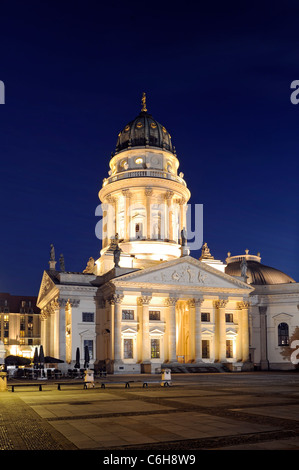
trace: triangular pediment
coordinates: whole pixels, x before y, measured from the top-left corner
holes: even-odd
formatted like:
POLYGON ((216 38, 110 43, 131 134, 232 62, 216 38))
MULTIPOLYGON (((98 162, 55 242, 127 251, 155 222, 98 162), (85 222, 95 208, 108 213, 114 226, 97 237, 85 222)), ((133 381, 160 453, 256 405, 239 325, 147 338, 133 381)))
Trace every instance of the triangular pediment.
POLYGON ((251 286, 232 276, 226 274, 190 256, 186 256, 178 259, 162 263, 153 267, 148 268, 121 276, 112 280, 113 284, 117 285, 130 284, 146 284, 175 286, 191 288, 203 288, 239 289, 246 290, 249 294, 253 289, 251 286))
POLYGON ((44 271, 38 296, 37 302, 37 306, 41 307, 39 305, 45 297, 47 297, 49 293, 55 286, 55 284, 49 275, 46 271, 44 271))

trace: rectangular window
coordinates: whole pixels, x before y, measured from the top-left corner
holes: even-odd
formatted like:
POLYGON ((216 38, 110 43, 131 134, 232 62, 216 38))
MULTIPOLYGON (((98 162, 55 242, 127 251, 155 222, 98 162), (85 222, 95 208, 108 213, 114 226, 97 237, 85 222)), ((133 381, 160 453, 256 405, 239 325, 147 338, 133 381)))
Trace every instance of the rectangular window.
POLYGON ((231 340, 226 340, 226 358, 233 358, 233 341, 231 340))
POLYGON ((92 312, 82 312, 82 322, 94 322, 94 313, 92 312))
POLYGON ((233 314, 231 313, 226 313, 225 316, 225 321, 229 323, 233 323, 233 314))
POLYGON ((151 342, 151 358, 160 358, 160 340, 158 339, 152 339, 151 342))
POLYGON ((84 350, 86 345, 87 346, 89 351, 89 357, 91 361, 93 358, 93 340, 84 340, 84 350))
POLYGON ((201 315, 201 321, 206 322, 210 322, 210 313, 208 312, 202 312, 201 315))
POLYGON ((202 358, 206 359, 210 358, 210 341, 208 340, 202 340, 202 358))
POLYGON ((134 320, 134 310, 122 310, 122 319, 125 320, 134 320))
POLYGON ((149 320, 160 320, 160 311, 156 311, 150 310, 149 313, 149 320))
POLYGON ((124 359, 132 359, 133 357, 133 339, 124 339, 124 359))

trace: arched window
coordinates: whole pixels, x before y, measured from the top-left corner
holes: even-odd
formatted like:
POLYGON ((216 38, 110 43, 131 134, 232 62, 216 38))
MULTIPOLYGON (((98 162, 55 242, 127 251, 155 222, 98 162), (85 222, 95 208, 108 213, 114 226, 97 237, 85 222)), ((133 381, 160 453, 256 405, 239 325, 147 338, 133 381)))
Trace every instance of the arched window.
POLYGON ((285 323, 280 323, 278 326, 278 345, 281 346, 285 346, 289 344, 289 328, 287 324, 285 323))

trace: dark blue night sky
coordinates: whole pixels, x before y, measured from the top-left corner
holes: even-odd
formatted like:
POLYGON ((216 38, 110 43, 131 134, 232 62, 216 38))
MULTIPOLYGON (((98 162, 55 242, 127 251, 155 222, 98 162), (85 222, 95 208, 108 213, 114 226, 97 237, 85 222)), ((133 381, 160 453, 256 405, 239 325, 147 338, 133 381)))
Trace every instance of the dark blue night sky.
POLYGON ((299 6, 297 1, 203 2, 175 2, 26 1, 2 0, 0 4, 0 78, 5 84, 5 105, 0 106, 1 200, 0 211, 0 292, 23 295, 37 295, 43 271, 48 268, 50 244, 54 243, 57 260, 63 252, 67 271, 83 271, 89 257, 98 258, 102 243, 95 237, 95 211, 103 178, 107 176, 110 156, 115 149, 118 132, 139 113, 142 92, 146 92, 148 111, 170 131, 191 195, 191 202, 204 204, 204 238, 215 258, 225 260, 228 250, 235 256, 248 248, 252 254, 261 253, 263 263, 280 269, 299 281, 298 197, 299 107, 290 103, 291 82, 299 78, 299 6))

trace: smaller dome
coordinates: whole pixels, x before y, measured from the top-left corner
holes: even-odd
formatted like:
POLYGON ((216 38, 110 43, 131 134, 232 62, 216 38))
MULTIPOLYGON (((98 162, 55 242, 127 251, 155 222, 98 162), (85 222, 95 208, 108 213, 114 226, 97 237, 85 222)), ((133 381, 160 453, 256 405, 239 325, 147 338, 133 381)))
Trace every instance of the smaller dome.
POLYGON ((247 249, 245 255, 235 256, 231 257, 229 252, 227 260, 226 258, 227 265, 225 269, 225 273, 232 276, 241 276, 241 263, 244 257, 246 259, 247 269, 248 283, 254 285, 267 285, 284 284, 297 282, 289 276, 283 272, 275 268, 264 265, 260 263, 261 256, 249 255, 247 249))
POLYGON ((118 136, 115 153, 116 154, 123 150, 127 150, 136 147, 151 147, 158 148, 169 151, 175 155, 175 149, 172 144, 171 137, 166 128, 154 119, 147 111, 145 103, 145 94, 143 94, 143 101, 142 99, 143 106, 141 111, 138 116, 127 124, 119 134, 118 136))

